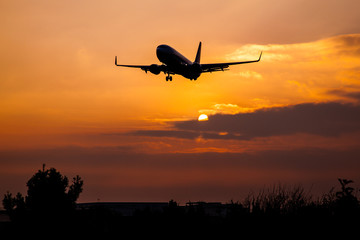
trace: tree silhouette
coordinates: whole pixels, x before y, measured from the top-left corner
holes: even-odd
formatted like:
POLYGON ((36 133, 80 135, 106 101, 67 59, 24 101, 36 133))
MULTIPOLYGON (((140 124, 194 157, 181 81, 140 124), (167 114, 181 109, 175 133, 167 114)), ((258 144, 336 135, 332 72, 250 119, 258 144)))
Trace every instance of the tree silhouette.
POLYGON ((19 192, 14 198, 10 192, 4 195, 3 204, 4 207, 12 218, 21 218, 30 217, 38 220, 43 219, 44 221, 58 219, 68 214, 75 209, 77 199, 82 191, 83 182, 79 176, 74 177, 71 185, 69 187, 69 182, 67 177, 60 174, 55 168, 45 169, 45 165, 44 163, 42 170, 40 170, 29 179, 27 183, 28 190, 25 199, 19 192))
POLYGON ((54 168, 50 168, 49 170, 45 170, 45 165, 43 165, 43 169, 38 171, 27 183, 28 191, 27 190, 28 195, 26 198, 26 205, 29 210, 39 213, 55 213, 59 214, 68 212, 70 210, 75 206, 75 202, 79 196, 82 190, 83 181, 81 180, 79 176, 73 179, 73 184, 69 187, 69 182, 67 177, 62 175, 54 168))

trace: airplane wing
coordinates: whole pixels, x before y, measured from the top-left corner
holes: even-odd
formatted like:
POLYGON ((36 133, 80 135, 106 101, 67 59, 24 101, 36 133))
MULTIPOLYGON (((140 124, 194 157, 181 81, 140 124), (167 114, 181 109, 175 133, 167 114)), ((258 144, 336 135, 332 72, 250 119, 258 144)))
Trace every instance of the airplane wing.
POLYGON ((150 71, 150 66, 152 65, 127 65, 117 64, 117 56, 115 56, 115 64, 116 66, 125 67, 135 68, 139 68, 147 73, 147 71, 150 71))
POLYGON ((250 63, 258 62, 261 60, 262 52, 261 52, 259 57, 257 60, 249 61, 235 62, 223 63, 205 64, 201 64, 202 72, 210 72, 221 71, 228 70, 227 68, 231 65, 245 64, 250 63))

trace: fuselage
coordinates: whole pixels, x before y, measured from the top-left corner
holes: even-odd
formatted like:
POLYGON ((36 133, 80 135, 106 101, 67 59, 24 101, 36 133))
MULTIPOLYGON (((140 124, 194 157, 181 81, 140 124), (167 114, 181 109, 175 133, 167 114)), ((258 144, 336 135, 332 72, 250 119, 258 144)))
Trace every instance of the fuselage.
POLYGON ((167 65, 171 72, 182 75, 184 77, 192 80, 192 79, 196 80, 201 74, 202 70, 201 71, 201 66, 197 63, 193 62, 189 60, 173 48, 167 45, 159 45, 156 50, 156 54, 160 62, 161 62, 166 65, 167 65))

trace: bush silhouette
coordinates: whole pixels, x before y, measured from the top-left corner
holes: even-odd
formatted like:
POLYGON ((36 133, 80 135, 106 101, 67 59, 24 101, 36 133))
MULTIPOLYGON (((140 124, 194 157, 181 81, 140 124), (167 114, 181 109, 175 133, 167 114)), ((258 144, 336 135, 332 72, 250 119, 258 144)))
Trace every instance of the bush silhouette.
POLYGON ((353 188, 349 186, 348 185, 354 182, 352 180, 342 179, 339 178, 338 180, 341 185, 341 191, 336 192, 336 208, 337 214, 344 215, 356 215, 359 210, 359 202, 355 195, 354 194, 354 188, 353 188))

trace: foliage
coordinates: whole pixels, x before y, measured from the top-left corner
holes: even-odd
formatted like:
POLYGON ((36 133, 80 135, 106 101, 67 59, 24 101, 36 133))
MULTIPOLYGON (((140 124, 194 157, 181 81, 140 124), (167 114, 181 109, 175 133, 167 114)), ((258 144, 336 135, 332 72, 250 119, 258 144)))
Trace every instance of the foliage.
MULTIPOLYGON (((53 168, 48 169, 44 167, 32 176, 27 183, 28 190, 25 198, 19 193, 14 197, 9 191, 4 195, 3 205, 11 217, 15 226, 21 220, 27 224, 29 229, 37 233, 40 229, 34 230, 36 226, 47 227, 49 234, 72 226, 71 231, 92 236, 96 234, 118 233, 140 234, 159 233, 158 229, 162 228, 177 234, 184 233, 184 238, 195 231, 201 234, 207 233, 213 237, 213 233, 218 230, 222 237, 224 233, 229 233, 229 237, 234 236, 241 231, 258 234, 260 229, 267 235, 272 232, 276 235, 290 231, 299 234, 307 230, 307 234, 317 232, 322 235, 327 232, 331 238, 336 231, 342 239, 351 233, 351 229, 360 224, 360 205, 356 190, 351 185, 353 181, 345 179, 338 179, 341 188, 333 188, 327 193, 316 199, 300 185, 288 186, 280 184, 265 188, 256 193, 250 193, 243 201, 231 202, 227 204, 199 202, 189 202, 184 206, 180 206, 175 200, 170 200, 167 207, 161 211, 152 211, 150 208, 135 212, 132 217, 124 216, 110 208, 91 208, 75 211, 75 203, 82 191, 83 182, 79 176, 72 179, 71 186, 67 177, 62 175, 53 168), (52 228, 48 223, 55 223, 56 228, 52 228), (41 218, 41 224, 37 224, 41 218)), ((21 229, 25 225, 20 225, 21 229)))
POLYGON ((336 203, 335 205, 337 213, 343 215, 354 215, 358 213, 359 211, 359 202, 357 198, 354 194, 354 188, 349 186, 348 185, 354 182, 352 180, 342 179, 339 178, 338 180, 341 185, 341 191, 336 192, 336 203))
POLYGON ((79 176, 74 177, 72 183, 69 187, 69 182, 67 177, 62 175, 54 168, 46 169, 44 164, 43 168, 36 173, 28 180, 27 184, 28 190, 25 199, 19 192, 14 198, 10 192, 8 192, 4 195, 3 202, 3 206, 13 220, 23 220, 29 217, 37 219, 42 219, 59 218, 59 216, 63 216, 74 210, 76 205, 76 201, 82 191, 83 182, 79 176))
POLYGON ((309 193, 306 192, 302 186, 288 187, 280 184, 274 186, 270 188, 261 190, 257 195, 253 194, 249 194, 245 199, 243 204, 246 209, 253 214, 262 215, 274 215, 295 214, 297 213, 306 206, 310 204, 312 197, 309 193))

